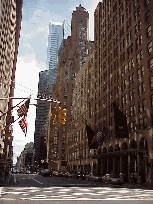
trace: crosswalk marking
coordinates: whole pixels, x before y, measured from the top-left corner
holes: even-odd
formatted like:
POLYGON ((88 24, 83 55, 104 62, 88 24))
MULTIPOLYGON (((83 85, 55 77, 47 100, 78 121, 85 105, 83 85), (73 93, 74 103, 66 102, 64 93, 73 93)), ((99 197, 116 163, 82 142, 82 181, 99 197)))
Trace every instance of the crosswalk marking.
POLYGON ((14 200, 16 197, 20 200, 40 200, 38 201, 47 200, 78 200, 145 200, 152 200, 153 198, 153 191, 144 189, 139 189, 119 188, 119 189, 108 187, 100 187, 96 188, 92 187, 86 188, 88 187, 43 187, 45 188, 37 187, 28 187, 30 188, 24 187, 2 187, 4 188, 0 188, 0 201, 3 200, 14 200))

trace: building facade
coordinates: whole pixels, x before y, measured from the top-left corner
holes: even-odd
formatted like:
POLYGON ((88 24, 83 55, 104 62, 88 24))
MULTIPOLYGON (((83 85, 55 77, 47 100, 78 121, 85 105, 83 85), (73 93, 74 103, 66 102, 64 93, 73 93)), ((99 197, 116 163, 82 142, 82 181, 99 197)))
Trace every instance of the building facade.
MULTIPOLYGON (((56 83, 55 93, 55 97, 61 102, 61 107, 67 109, 67 113, 66 124, 61 124, 58 126, 52 126, 53 133, 47 136, 49 138, 53 138, 55 133, 58 141, 57 144, 57 169, 67 171, 68 158, 67 137, 67 132, 70 123, 72 119, 71 109, 70 108, 72 105, 72 96, 73 90, 75 86, 75 78, 77 74, 82 67, 85 62, 90 51, 89 49, 93 46, 93 42, 89 42, 89 31, 88 27, 89 15, 85 8, 80 5, 76 9, 72 14, 71 27, 71 36, 67 38, 61 51, 59 56, 58 69, 58 75, 56 83)), ((51 150, 52 154, 54 154, 54 149, 51 150)), ((51 106, 52 111, 54 106, 51 106)), ((49 139, 52 141, 53 143, 53 139, 49 139)))
MULTIPOLYGON (((94 172, 94 167, 96 163, 96 159, 92 159, 91 156, 94 152, 94 150, 89 151, 87 134, 86 133, 86 120, 94 129, 92 117, 93 118, 94 117, 93 112, 89 114, 89 105, 87 105, 93 101, 94 83, 94 52, 88 56, 88 58, 82 68, 78 73, 76 76, 75 80, 73 93, 72 98, 72 102, 71 111, 72 119, 70 123, 69 124, 67 134, 67 158, 68 164, 67 166, 69 171, 77 172, 77 171, 94 172)), ((92 109, 90 104, 90 106, 90 112, 92 109)))
POLYGON ((49 33, 48 40, 47 57, 47 65, 46 69, 49 70, 49 69, 56 70, 57 70, 58 56, 58 51, 62 42, 63 38, 64 38, 63 33, 64 35, 64 31, 63 24, 62 23, 50 21, 49 26, 49 33))
POLYGON ((153 142, 152 133, 153 130, 152 125, 152 64, 153 60, 152 55, 152 43, 153 37, 151 27, 152 29, 152 15, 153 11, 152 7, 153 1, 141 1, 135 0, 113 1, 109 0, 98 4, 94 14, 95 22, 95 30, 94 34, 95 42, 95 86, 94 95, 95 99, 94 106, 94 126, 102 129, 105 124, 109 130, 109 134, 103 144, 99 146, 99 153, 96 158, 98 162, 97 172, 102 172, 102 174, 115 172, 117 174, 123 172, 127 180, 130 181, 130 174, 136 171, 146 179, 148 174, 152 174, 153 149, 152 146, 153 142), (129 138, 125 138, 117 139, 115 133, 114 115, 113 108, 113 102, 115 102, 119 109, 126 115, 127 119, 129 134, 129 138))
POLYGON ((12 158, 13 154, 12 143, 11 127, 10 123, 12 122, 11 114, 11 110, 12 102, 9 98, 9 96, 13 96, 14 92, 14 82, 16 65, 18 49, 21 24, 22 12, 22 1, 16 1, 12 0, 4 1, 2 0, 0 3, 0 28, 1 32, 0 47, 0 62, 1 66, 0 71, 1 76, 0 87, 0 97, 3 98, 7 98, 9 99, 3 100, 1 100, 0 105, 1 114, 1 118, 0 125, 1 123, 0 152, 0 171, 1 177, 4 172, 5 172, 5 168, 6 166, 10 168, 12 165, 12 158))
MULTIPOLYGON (((44 98, 48 97, 49 98, 53 97, 52 94, 52 90, 53 86, 56 82, 57 76, 57 70, 58 56, 61 51, 64 44, 64 37, 71 32, 67 32, 70 31, 69 27, 65 22, 61 23, 51 21, 49 24, 48 49, 47 47, 47 66, 45 71, 41 72, 40 72, 39 76, 38 93, 38 97, 44 98)), ((49 112, 50 104, 49 102, 40 100, 37 104, 36 117, 35 128, 34 141, 35 157, 36 165, 41 164, 41 160, 46 160, 47 157, 48 159, 47 152, 46 140, 47 132, 47 127, 48 123, 47 121, 49 112)))

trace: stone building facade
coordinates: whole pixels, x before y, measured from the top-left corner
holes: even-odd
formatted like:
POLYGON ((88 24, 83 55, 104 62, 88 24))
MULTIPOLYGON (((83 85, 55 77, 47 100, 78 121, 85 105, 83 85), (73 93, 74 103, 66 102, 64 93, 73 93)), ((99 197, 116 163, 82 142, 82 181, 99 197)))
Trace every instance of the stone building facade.
POLYGON ((136 171, 146 179, 149 173, 152 174, 153 155, 152 120, 152 97, 152 87, 153 83, 152 76, 152 64, 153 60, 152 43, 153 38, 152 31, 152 27, 153 1, 119 1, 114 1, 108 0, 98 4, 94 14, 95 22, 95 30, 94 34, 95 42, 95 88, 94 93, 95 100, 94 109, 94 125, 102 129, 104 124, 109 128, 109 135, 103 144, 99 148, 99 154, 96 156, 98 165, 97 172, 102 172, 102 174, 115 172, 117 174, 123 171, 127 180, 130 180, 130 174, 136 171), (129 133, 129 138, 117 139, 115 133, 113 103, 114 101, 119 108, 127 117, 129 133))

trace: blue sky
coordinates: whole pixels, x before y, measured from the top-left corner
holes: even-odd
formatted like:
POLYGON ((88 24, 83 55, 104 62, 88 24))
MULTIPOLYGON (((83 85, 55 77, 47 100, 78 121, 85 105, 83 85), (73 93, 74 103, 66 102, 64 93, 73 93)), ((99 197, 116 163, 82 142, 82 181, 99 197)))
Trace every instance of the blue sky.
MULTIPOLYGON (((23 10, 21 30, 18 56, 16 72, 16 82, 15 97, 27 97, 31 94, 33 94, 32 97, 35 98, 36 97, 38 88, 39 72, 46 69, 47 51, 47 46, 49 27, 49 22, 50 20, 62 23, 64 19, 71 25, 71 15, 73 11, 80 3, 89 13, 89 36, 90 40, 94 40, 94 11, 99 1, 100 0, 55 0, 57 1, 49 0, 23 0, 23 10)), ((13 163, 16 163, 16 157, 20 155, 20 154, 27 142, 33 142, 34 140, 35 121, 36 109, 34 105, 30 105, 28 113, 28 132, 26 138, 24 135, 17 122, 14 123, 13 128, 13 134, 14 138, 13 142, 14 156, 13 163)), ((15 119, 17 118, 17 113, 15 109, 13 112, 15 119)), ((14 100, 14 105, 20 102, 22 100, 14 100)), ((36 100, 31 100, 30 104, 36 103, 36 100)))

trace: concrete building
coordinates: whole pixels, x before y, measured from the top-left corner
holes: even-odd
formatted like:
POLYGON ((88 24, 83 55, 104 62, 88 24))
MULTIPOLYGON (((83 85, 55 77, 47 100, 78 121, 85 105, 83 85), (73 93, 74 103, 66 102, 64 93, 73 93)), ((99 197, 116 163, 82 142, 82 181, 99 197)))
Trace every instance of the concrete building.
MULTIPOLYGON (((34 143, 35 156, 34 160, 36 161, 35 164, 40 165, 42 159, 45 160, 47 155, 47 151, 45 141, 45 139, 47 131, 47 120, 50 103, 46 101, 39 100, 37 101, 36 116, 35 124, 34 143)), ((52 94, 52 83, 54 83, 54 70, 52 73, 52 70, 46 70, 39 73, 38 95, 38 97, 44 98, 49 97, 47 98, 51 98, 52 94)))
MULTIPOLYGON (((6 1, 2 0, 0 3, 0 28, 1 32, 0 47, 0 62, 1 66, 0 71, 1 76, 0 83, 0 97, 3 98, 9 98, 9 96, 13 96, 14 92, 14 82, 16 65, 18 49, 21 24, 22 8, 22 1, 16 0, 18 1, 10 0, 6 1)), ((8 99, 6 100, 1 100, 0 104, 1 116, 1 120, 0 122, 1 126, 1 130, 0 135, 1 133, 0 142, 0 174, 3 174, 6 166, 11 167, 12 165, 12 154, 13 156, 12 141, 11 128, 10 124, 12 120, 11 113, 11 111, 12 101, 8 99), (4 116, 2 116, 3 114, 4 112, 4 116)))
MULTIPOLYGON (((72 119, 70 123, 68 124, 67 137, 67 159, 68 163, 67 167, 69 171, 73 171, 75 172, 80 171, 84 171, 90 173, 90 172, 94 172, 94 168, 93 168, 96 162, 96 160, 91 158, 91 156, 94 152, 94 150, 89 151, 88 144, 88 140, 86 132, 86 125, 85 120, 87 120, 90 125, 94 128, 93 119, 94 115, 93 111, 89 114, 89 103, 93 102, 94 88, 94 52, 88 56, 88 58, 82 68, 78 73, 76 76, 74 84, 74 88, 72 98, 72 102, 71 111, 72 119)), ((93 110, 93 106, 92 109, 90 104, 90 108, 92 111, 93 110)))
MULTIPOLYGON (((70 123, 72 119, 71 110, 70 108, 72 104, 72 93, 74 88, 75 78, 80 69, 81 69, 87 58, 89 49, 94 44, 91 42, 89 43, 89 33, 88 25, 89 15, 85 8, 80 5, 76 9, 72 14, 71 29, 71 36, 67 38, 61 51, 59 56, 58 69, 57 79, 53 95, 61 102, 61 107, 67 109, 67 116, 66 120, 67 120, 66 124, 61 124, 57 126, 50 124, 49 130, 50 129, 48 137, 48 147, 48 152, 51 148, 50 152, 55 156, 55 152, 53 148, 54 138, 55 136, 55 142, 58 141, 56 145, 57 145, 56 160, 56 166, 58 170, 67 170, 67 165, 68 157, 67 153, 68 149, 67 148, 67 132, 70 123)), ((50 113, 52 112, 54 105, 49 108, 51 108, 50 113)), ((51 156, 49 152, 48 159, 50 155, 53 162, 53 156, 51 156)), ((50 166, 53 164, 51 162, 50 166)))
POLYGON ((94 126, 102 129, 104 123, 109 128, 109 135, 103 144, 99 148, 99 153, 96 157, 98 162, 97 172, 102 172, 102 174, 115 172, 114 173, 118 174, 122 171, 126 176, 126 180, 130 181, 130 174, 136 171, 146 179, 149 173, 153 175, 153 145, 152 108, 153 104, 152 89, 153 85, 152 66, 153 59, 152 44, 153 37, 152 32, 153 22, 152 24, 153 5, 153 1, 136 1, 128 0, 118 1, 104 0, 103 2, 98 4, 94 14, 95 22, 95 30, 94 34, 95 42, 95 71, 94 108, 94 126), (115 133, 113 106, 112 107, 113 100, 119 108, 127 117, 129 133, 129 138, 117 139, 115 133))
POLYGON ((28 170, 32 170, 33 168, 33 160, 32 162, 33 156, 33 147, 34 143, 32 142, 26 144, 24 149, 21 153, 19 157, 17 157, 17 162, 16 164, 17 170, 21 171, 21 170, 25 171, 28 170))

